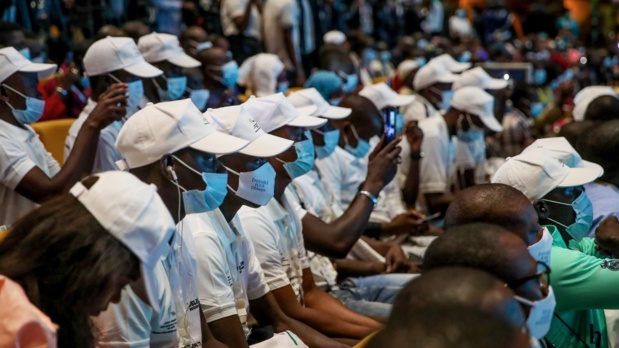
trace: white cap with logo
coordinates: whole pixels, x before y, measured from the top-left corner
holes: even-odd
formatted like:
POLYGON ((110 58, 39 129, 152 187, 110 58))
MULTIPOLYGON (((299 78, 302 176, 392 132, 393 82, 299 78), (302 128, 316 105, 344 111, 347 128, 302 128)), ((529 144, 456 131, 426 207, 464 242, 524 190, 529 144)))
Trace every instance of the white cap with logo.
POLYGON ((330 119, 342 119, 348 117, 351 113, 353 109, 334 106, 330 105, 315 88, 308 88, 291 93, 287 98, 295 107, 301 108, 300 107, 316 106, 317 110, 310 115, 312 116, 318 116, 330 119))
POLYGON ((255 119, 263 130, 267 133, 284 126, 288 126, 306 128, 318 128, 325 124, 328 120, 310 116, 318 108, 314 105, 296 108, 288 100, 283 93, 278 93, 269 96, 257 98, 252 96, 245 104, 253 119, 255 119))
POLYGON ((238 152, 249 156, 266 158, 276 156, 290 148, 294 143, 293 141, 265 133, 251 116, 246 103, 244 104, 214 109, 209 109, 204 115, 208 118, 218 131, 243 139, 250 143, 246 146, 238 152))
POLYGON ((543 148, 552 154, 551 155, 569 167, 574 168, 593 168, 599 170, 599 176, 603 175, 604 171, 600 165, 583 159, 582 158, 565 137, 554 137, 550 138, 546 138, 538 139, 529 146, 524 149, 523 153, 534 150, 538 148, 543 148))
POLYGON ((503 127, 499 123, 494 115, 494 97, 493 97, 482 89, 478 87, 464 87, 455 91, 451 104, 451 107, 470 114, 479 117, 486 127, 493 131, 498 132, 502 131, 503 127))
POLYGON ((247 146, 248 141, 215 131, 214 127, 189 99, 180 100, 148 105, 134 114, 123 126, 117 138, 116 147, 125 159, 116 163, 121 169, 141 167, 156 162, 164 156, 188 147, 200 151, 217 155, 233 153, 247 146))
POLYGON ((141 274, 151 307, 158 313, 159 309, 158 286, 153 272, 157 263, 171 251, 169 242, 175 231, 175 224, 167 208, 160 198, 154 185, 147 185, 131 174, 120 171, 109 171, 95 175, 99 178, 89 189, 79 181, 71 188, 70 193, 92 214, 102 227, 129 249, 140 261, 141 274))
POLYGON ((411 95, 400 95, 393 91, 385 82, 372 85, 366 86, 359 92, 359 95, 370 100, 379 111, 388 106, 395 107, 405 106, 410 104, 415 101, 415 96, 411 95))
POLYGON ((506 80, 502 79, 493 78, 481 67, 475 67, 475 68, 465 71, 460 75, 456 79, 453 83, 452 88, 453 90, 457 90, 463 87, 470 86, 479 87, 485 90, 495 90, 502 89, 506 88, 508 84, 506 80))
POLYGON ((413 84, 413 88, 417 91, 431 86, 438 83, 452 83, 456 80, 457 76, 449 71, 445 68, 439 64, 431 62, 420 68, 414 78, 413 84))
POLYGON ((501 166, 492 178, 492 183, 502 183, 513 187, 521 191, 533 202, 543 197, 555 188, 580 186, 591 182, 598 178, 601 174, 597 168, 571 168, 566 165, 554 157, 551 152, 541 148, 536 148, 509 159, 501 166))
POLYGON ((27 59, 18 51, 12 47, 0 48, 0 84, 16 72, 31 73, 37 73, 40 80, 53 74, 56 70, 57 66, 54 64, 43 64, 33 63, 27 59))
POLYGON ((585 114, 590 104, 596 99, 603 96, 611 96, 617 98, 619 98, 613 88, 609 86, 591 86, 583 89, 576 94, 574 98, 574 102, 575 106, 572 113, 575 121, 583 121, 585 118, 585 114))
POLYGON ((429 62, 441 65, 445 69, 449 70, 451 72, 455 73, 459 73, 468 69, 473 65, 470 63, 462 63, 457 61, 449 54, 446 53, 436 57, 429 62))
POLYGON ((138 42, 138 47, 144 59, 150 63, 155 63, 163 61, 167 61, 174 65, 184 68, 193 68, 201 66, 201 63, 197 60, 184 53, 178 39, 175 35, 166 34, 153 32, 140 38, 138 42))
POLYGON ((94 76, 103 75, 118 70, 124 70, 133 75, 143 78, 152 78, 160 75, 164 72, 145 61, 133 39, 124 37, 108 37, 94 42, 88 49, 84 57, 84 66, 88 76, 94 76))
POLYGON ((339 45, 343 45, 346 41, 346 36, 343 32, 335 30, 333 30, 328 32, 323 35, 323 39, 324 43, 328 44, 339 45))

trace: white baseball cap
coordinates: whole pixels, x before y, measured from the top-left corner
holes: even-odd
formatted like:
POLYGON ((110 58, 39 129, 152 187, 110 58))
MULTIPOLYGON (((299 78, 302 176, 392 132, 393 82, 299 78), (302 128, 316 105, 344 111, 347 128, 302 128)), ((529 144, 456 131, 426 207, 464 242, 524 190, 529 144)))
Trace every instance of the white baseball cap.
POLYGON ((585 117, 585 114, 590 104, 596 99, 602 96, 612 96, 618 99, 618 97, 613 88, 609 86, 591 86, 583 89, 576 94, 574 98, 574 102, 575 106, 572 113, 575 121, 583 121, 585 117))
POLYGON ((333 30, 328 32, 323 35, 323 39, 324 43, 336 45, 341 45, 345 43, 346 41, 346 36, 343 32, 335 30, 333 30))
POLYGON ((433 62, 440 65, 444 68, 448 70, 453 73, 459 73, 468 69, 473 65, 470 63, 462 63, 457 61, 449 54, 445 53, 432 59, 431 63, 433 62))
POLYGON ((330 105, 315 88, 307 88, 290 94, 287 98, 295 107, 304 107, 314 105, 317 107, 316 111, 311 114, 311 116, 318 116, 330 119, 342 119, 348 117, 351 113, 353 109, 334 106, 330 105))
POLYGON ((479 87, 485 90, 494 90, 503 89, 507 87, 508 82, 503 79, 492 78, 482 67, 475 67, 475 68, 465 71, 460 75, 456 79, 453 83, 452 88, 454 91, 467 86, 472 86, 479 87))
POLYGON ((408 59, 403 61, 397 66, 397 73, 400 80, 404 80, 412 71, 419 68, 419 65, 418 61, 412 59, 408 59))
POLYGON ((33 63, 27 59, 18 51, 12 47, 0 48, 0 83, 4 81, 15 73, 17 72, 32 73, 37 72, 39 80, 45 78, 51 75, 56 71, 57 65, 53 64, 43 64, 33 63))
POLYGON ((122 69, 133 75, 143 78, 151 78, 162 75, 162 71, 145 61, 133 39, 124 37, 111 37, 109 36, 94 43, 88 48, 83 60, 85 69, 88 76, 94 76, 103 75, 118 70, 122 69))
POLYGON ((169 242, 175 231, 175 224, 167 208, 160 198, 154 185, 147 185, 130 173, 119 171, 109 171, 95 175, 99 178, 89 189, 79 181, 71 188, 70 193, 92 214, 102 227, 129 249, 140 261, 141 274, 151 307, 158 313, 159 309, 158 286, 153 272, 157 263, 171 251, 169 242))
POLYGON ((550 138, 546 138, 538 139, 531 144, 531 145, 524 149, 523 153, 534 150, 538 148, 543 148, 549 152, 554 157, 571 168, 594 168, 599 170, 601 176, 604 172, 603 168, 597 164, 589 161, 583 160, 577 151, 573 147, 565 137, 554 137, 550 138))
POLYGON ((188 147, 204 152, 218 155, 233 153, 247 146, 248 141, 215 131, 216 129, 189 99, 165 102, 150 104, 137 112, 123 125, 116 141, 116 147, 125 159, 116 163, 121 169, 141 167, 156 162, 164 156, 188 147))
POLYGON ((359 95, 370 100, 379 111, 388 106, 395 107, 405 106, 410 104, 414 101, 416 97, 412 95, 400 95, 394 91, 385 83, 380 83, 372 85, 366 86, 359 92, 359 95))
POLYGON ((214 127, 219 131, 244 140, 249 141, 248 145, 239 151, 240 153, 255 157, 266 158, 276 156, 290 148, 294 143, 293 141, 265 133, 251 116, 251 115, 245 102, 244 104, 214 109, 210 109, 204 114, 211 122, 214 127))
POLYGON ((413 86, 416 91, 426 88, 438 83, 452 83, 457 79, 457 75, 453 74, 445 68, 439 64, 431 62, 420 68, 415 77, 413 82, 413 86))
POLYGON ((253 118, 257 121, 261 128, 267 133, 284 126, 300 127, 305 128, 318 128, 325 124, 328 120, 310 116, 318 108, 314 105, 296 108, 288 100, 283 93, 278 93, 269 96, 256 98, 252 96, 245 104, 253 118))
POLYGON ((571 168, 554 157, 552 153, 542 148, 536 148, 509 159, 498 169, 492 179, 492 183, 502 183, 513 187, 521 191, 533 202, 543 197, 557 187, 569 187, 580 186, 591 182, 598 178, 601 172, 596 168, 571 168))
POLYGON ((468 87, 464 87, 455 91, 450 106, 456 109, 479 117, 486 127, 495 132, 499 132, 503 130, 503 128, 494 115, 494 97, 478 87, 468 87))
POLYGON ((150 63, 155 63, 163 61, 167 61, 177 66, 184 68, 195 68, 201 66, 201 63, 197 60, 184 53, 177 37, 173 35, 154 32, 141 37, 138 42, 138 47, 144 59, 150 63))

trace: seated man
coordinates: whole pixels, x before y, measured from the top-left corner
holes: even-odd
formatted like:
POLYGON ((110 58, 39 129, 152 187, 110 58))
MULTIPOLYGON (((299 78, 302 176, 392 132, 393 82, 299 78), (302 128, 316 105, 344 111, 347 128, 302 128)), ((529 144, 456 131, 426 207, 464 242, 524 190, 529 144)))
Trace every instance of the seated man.
POLYGON ((253 110, 252 114, 261 128, 271 134, 295 141, 295 146, 280 155, 267 159, 276 172, 274 196, 265 206, 255 209, 243 207, 239 212, 241 223, 256 251, 256 255, 265 273, 266 281, 280 306, 287 315, 302 322, 328 336, 353 339, 361 339, 380 327, 379 323, 369 318, 349 310, 336 299, 316 287, 309 266, 302 234, 302 220, 306 212, 301 207, 293 191, 288 187, 293 179, 307 173, 313 165, 314 149, 306 130, 322 126, 327 121, 313 117, 300 115, 281 93, 270 97, 252 98, 247 103, 253 110), (264 112, 276 103, 277 109, 275 113, 264 112))
POLYGON ((196 58, 202 65, 201 69, 202 77, 202 88, 209 91, 209 97, 205 108, 214 108, 224 106, 234 105, 238 103, 235 89, 239 73, 239 68, 237 63, 229 57, 224 49, 217 47, 210 47, 196 52, 196 58))

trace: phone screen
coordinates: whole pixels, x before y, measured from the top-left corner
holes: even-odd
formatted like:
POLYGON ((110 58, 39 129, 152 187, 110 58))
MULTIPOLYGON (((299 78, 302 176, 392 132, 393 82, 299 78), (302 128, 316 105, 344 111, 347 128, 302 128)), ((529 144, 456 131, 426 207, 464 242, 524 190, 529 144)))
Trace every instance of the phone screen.
POLYGON ((384 125, 384 137, 385 135, 384 145, 391 143, 397 137, 396 130, 397 108, 393 107, 388 107, 383 109, 384 125))

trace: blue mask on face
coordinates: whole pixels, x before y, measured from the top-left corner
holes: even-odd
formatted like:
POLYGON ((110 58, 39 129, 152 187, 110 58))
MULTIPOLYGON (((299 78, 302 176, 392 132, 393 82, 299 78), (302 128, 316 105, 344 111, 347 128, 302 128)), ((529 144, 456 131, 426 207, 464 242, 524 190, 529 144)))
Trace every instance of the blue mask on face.
POLYGON ((82 76, 80 79, 80 83, 81 85, 84 89, 89 88, 90 88, 90 81, 88 77, 86 76, 82 76))
POLYGON ((537 85, 543 85, 546 81, 547 77, 547 73, 546 70, 542 69, 539 69, 535 70, 535 75, 534 77, 536 86, 537 85))
POLYGON ((174 157, 176 160, 191 171, 201 176, 206 185, 206 190, 187 190, 174 181, 173 183, 183 190, 182 197, 186 215, 187 214, 196 214, 211 211, 218 208, 223 202, 227 194, 228 173, 200 173, 196 170, 190 167, 179 159, 174 157))
POLYGON ((463 63, 470 62, 472 58, 472 55, 470 51, 463 51, 458 58, 458 61, 463 63))
POLYGON ((464 9, 460 9, 456 10, 456 16, 462 18, 466 18, 467 16, 467 11, 464 9))
POLYGON ((380 60, 385 63, 385 62, 389 62, 391 59, 391 52, 387 51, 382 51, 380 54, 380 60))
POLYGON ((551 200, 541 199, 543 201, 556 204, 571 206, 576 214, 575 222, 568 226, 565 225, 558 221, 549 218, 547 219, 565 228, 568 233, 578 242, 579 242, 587 235, 591 228, 593 221, 593 210, 592 205, 585 192, 583 191, 578 198, 570 204, 551 200))
POLYGON ((161 101, 174 101, 180 99, 186 91, 187 83, 187 78, 184 76, 175 77, 171 77, 167 78, 165 76, 163 77, 166 81, 166 86, 167 90, 163 90, 158 84, 154 78, 153 80, 157 88, 159 97, 161 101))
POLYGON ((238 65, 235 61, 231 60, 231 61, 227 63, 220 67, 210 67, 216 70, 221 70, 222 74, 222 77, 217 76, 213 75, 214 78, 219 81, 228 88, 231 88, 235 86, 237 82, 239 74, 239 69, 238 65))
POLYGON ((205 111, 206 107, 206 105, 210 97, 210 91, 206 89, 195 89, 197 90, 192 90, 190 93, 190 97, 191 101, 195 104, 200 111, 205 111))
POLYGON ((373 61, 377 59, 377 54, 375 50, 373 49, 365 49, 363 52, 363 61, 365 65, 368 65, 373 61))
POLYGON ((27 59, 30 60, 31 58, 31 53, 29 48, 27 47, 20 49, 19 52, 20 53, 27 59))
POLYGON ((3 86, 21 96, 26 99, 26 109, 24 110, 15 109, 12 105, 6 102, 8 106, 12 109, 12 113, 14 117, 20 124, 24 125, 28 125, 38 121, 43 114, 45 106, 45 100, 35 98, 26 96, 18 91, 5 84, 2 84, 3 86))
POLYGON ((415 58, 416 63, 418 64, 418 68, 420 68, 426 65, 427 61, 428 60, 424 57, 417 57, 419 58, 415 58))
MULTIPOLYGON (((126 113, 127 118, 132 115, 139 110, 139 104, 144 96, 144 92, 143 83, 141 79, 130 82, 123 82, 127 85, 128 89, 127 96, 128 94, 126 113)), ((121 81, 112 74, 108 74, 112 79, 118 83, 124 83, 121 81)))
POLYGON ((326 158, 332 154, 335 150, 339 143, 340 131, 336 129, 337 130, 333 130, 322 132, 317 129, 313 131, 322 135, 324 140, 325 146, 315 146, 316 155, 320 159, 326 158))
POLYGON ((469 115, 465 115, 469 125, 469 129, 467 131, 463 130, 462 126, 462 122, 465 116, 461 115, 460 116, 457 123, 457 134, 458 140, 465 142, 472 142, 477 141, 484 138, 484 130, 474 125, 469 115))
POLYGON ((312 141, 311 134, 307 133, 306 134, 307 139, 299 142, 295 142, 294 146, 297 155, 297 159, 293 162, 285 162, 276 157, 279 162, 283 163, 284 168, 292 180, 308 173, 312 168, 314 166, 315 154, 314 146, 312 141))
POLYGON ((341 97, 339 98, 332 98, 328 100, 329 104, 333 106, 337 106, 341 103, 342 99, 341 97))
POLYGON ((346 84, 343 85, 342 89, 345 94, 349 94, 353 92, 357 87, 359 82, 359 78, 356 74, 352 74, 347 76, 347 79, 346 84))
POLYGON ((287 81, 283 82, 278 83, 276 91, 276 93, 285 93, 289 88, 289 82, 287 81))
POLYGON ((450 107, 451 101, 454 95, 454 91, 452 90, 444 90, 446 91, 442 91, 442 97, 441 102, 439 105, 439 109, 442 110, 446 110, 450 107))
POLYGON ((531 104, 531 115, 533 118, 537 118, 540 116, 544 109, 544 107, 543 103, 537 102, 531 104))
POLYGON ((357 141, 357 146, 353 148, 353 147, 349 145, 349 142, 345 134, 343 134, 345 143, 345 150, 357 158, 363 158, 367 155, 371 148, 371 144, 367 141, 359 137, 354 126, 351 123, 351 129, 357 141))

